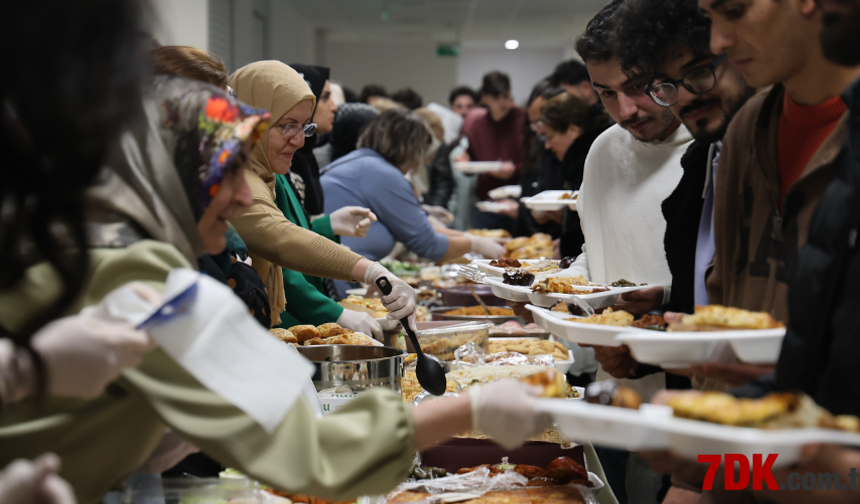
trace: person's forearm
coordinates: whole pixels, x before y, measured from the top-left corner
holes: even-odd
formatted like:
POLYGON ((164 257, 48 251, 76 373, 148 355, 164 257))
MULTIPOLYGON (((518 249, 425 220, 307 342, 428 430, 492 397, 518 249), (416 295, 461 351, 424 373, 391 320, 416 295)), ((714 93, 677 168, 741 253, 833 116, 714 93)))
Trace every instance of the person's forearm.
POLYGON ((464 234, 460 236, 448 236, 449 245, 448 250, 441 260, 445 261, 461 257, 472 250, 472 243, 470 238, 464 234))
POLYGON ((437 232, 445 235, 449 237, 467 237, 464 232, 448 228, 444 228, 440 229, 437 228, 437 232))
POLYGON ((413 409, 413 416, 415 429, 414 444, 418 452, 438 444, 456 435, 470 431, 472 427, 471 405, 468 395, 463 394, 457 397, 447 398, 419 405, 413 409))
POLYGON ((370 266, 371 262, 369 259, 362 257, 357 261, 352 270, 351 276, 353 281, 361 282, 365 282, 365 275, 369 266, 370 266))

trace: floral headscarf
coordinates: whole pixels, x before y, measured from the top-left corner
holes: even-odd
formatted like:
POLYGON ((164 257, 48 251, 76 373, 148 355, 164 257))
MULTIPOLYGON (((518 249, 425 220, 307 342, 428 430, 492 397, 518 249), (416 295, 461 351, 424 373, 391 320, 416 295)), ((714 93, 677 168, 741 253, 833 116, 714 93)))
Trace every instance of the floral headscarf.
POLYGON ((173 160, 181 179, 196 219, 200 217, 217 192, 224 177, 247 142, 256 143, 268 127, 269 114, 266 110, 253 108, 231 97, 225 92, 215 87, 175 77, 162 77, 155 80, 155 96, 160 100, 160 134, 169 152, 173 152, 173 160))

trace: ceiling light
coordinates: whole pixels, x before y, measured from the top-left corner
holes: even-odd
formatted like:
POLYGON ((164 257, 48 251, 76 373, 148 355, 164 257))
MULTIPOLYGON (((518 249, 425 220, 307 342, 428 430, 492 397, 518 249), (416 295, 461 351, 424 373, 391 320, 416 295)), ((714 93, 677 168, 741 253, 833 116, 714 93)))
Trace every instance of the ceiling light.
POLYGON ((517 40, 512 39, 505 42, 505 48, 509 50, 514 50, 518 48, 520 44, 518 40, 517 40))

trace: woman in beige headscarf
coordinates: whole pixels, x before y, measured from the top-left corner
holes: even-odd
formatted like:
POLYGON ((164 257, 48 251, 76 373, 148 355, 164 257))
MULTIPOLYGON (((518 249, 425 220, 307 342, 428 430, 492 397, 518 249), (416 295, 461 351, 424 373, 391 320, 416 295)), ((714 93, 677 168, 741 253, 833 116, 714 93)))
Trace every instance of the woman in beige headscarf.
POLYGON ((397 320, 408 317, 414 327, 415 291, 383 267, 311 231, 302 228, 289 221, 275 204, 275 174, 286 174, 289 170, 293 154, 304 145, 305 132, 313 114, 315 99, 310 87, 297 72, 285 64, 275 61, 263 61, 250 64, 236 71, 230 78, 230 84, 240 99, 252 106, 269 110, 272 118, 271 126, 251 153, 250 165, 246 172, 246 178, 252 194, 253 202, 252 206, 237 213, 232 223, 247 245, 255 268, 266 285, 270 299, 273 325, 280 324, 280 314, 286 307, 281 267, 314 276, 350 281, 360 280, 373 285, 380 277, 388 277, 393 289, 391 295, 382 298, 383 303, 391 312, 388 316, 397 320))

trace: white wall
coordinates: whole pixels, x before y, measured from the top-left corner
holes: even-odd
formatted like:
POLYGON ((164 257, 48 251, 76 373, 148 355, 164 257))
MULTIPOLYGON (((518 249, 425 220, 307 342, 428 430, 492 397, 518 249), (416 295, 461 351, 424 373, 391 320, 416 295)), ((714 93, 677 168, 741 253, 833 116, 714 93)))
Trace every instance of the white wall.
POLYGON ((163 45, 185 45, 208 50, 208 0, 151 0, 151 4, 156 18, 153 28, 153 36, 163 45))
POLYGON ((517 104, 521 105, 525 103, 535 83, 552 72, 556 65, 564 59, 565 51, 563 47, 532 48, 524 47, 513 51, 498 47, 467 47, 462 48, 458 59, 457 70, 457 84, 464 84, 472 87, 476 90, 480 88, 483 75, 489 71, 500 70, 508 74, 511 79, 512 94, 517 104))
POLYGON ((358 93, 364 85, 371 83, 382 84, 390 93, 409 85, 422 95, 426 104, 432 101, 446 104, 448 93, 457 84, 457 59, 450 57, 440 57, 436 55, 437 43, 430 40, 368 40, 360 41, 337 39, 330 39, 326 42, 325 52, 327 63, 331 70, 332 79, 343 83, 358 93))
POLYGON ((272 0, 271 7, 270 27, 271 57, 288 64, 292 63, 313 64, 315 55, 316 31, 313 24, 300 15, 296 9, 285 0, 272 0))

